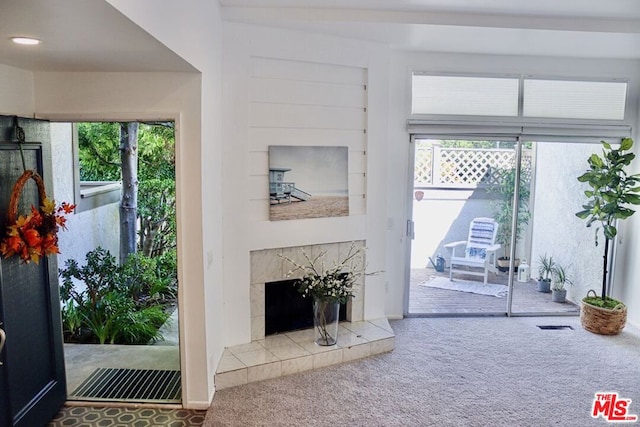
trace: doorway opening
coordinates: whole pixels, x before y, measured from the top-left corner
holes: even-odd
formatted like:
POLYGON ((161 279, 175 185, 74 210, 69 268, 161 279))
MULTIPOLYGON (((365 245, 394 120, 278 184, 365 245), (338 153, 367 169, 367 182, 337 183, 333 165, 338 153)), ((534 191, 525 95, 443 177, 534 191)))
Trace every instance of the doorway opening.
POLYGON ((54 163, 54 175, 58 176, 55 196, 61 200, 74 200, 77 213, 67 221, 69 231, 60 235, 59 267, 68 399, 82 401, 149 403, 182 403, 178 323, 177 236, 175 200, 175 126, 173 121, 151 122, 98 122, 52 123, 53 151, 58 158, 54 163))

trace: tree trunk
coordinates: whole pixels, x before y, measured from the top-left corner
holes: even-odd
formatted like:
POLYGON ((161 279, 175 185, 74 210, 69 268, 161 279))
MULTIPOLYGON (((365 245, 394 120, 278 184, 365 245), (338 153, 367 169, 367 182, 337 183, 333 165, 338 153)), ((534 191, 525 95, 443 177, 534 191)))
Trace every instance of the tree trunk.
POLYGON ((138 155, 138 122, 120 123, 120 151, 122 170, 122 196, 120 208, 120 264, 123 264, 129 254, 136 253, 136 235, 137 229, 136 225, 137 209, 138 175, 137 171, 138 155))
POLYGON ((609 238, 608 240, 605 236, 605 245, 603 259, 603 272, 602 291, 601 296, 604 301, 606 299, 607 287, 608 264, 608 262, 609 238))

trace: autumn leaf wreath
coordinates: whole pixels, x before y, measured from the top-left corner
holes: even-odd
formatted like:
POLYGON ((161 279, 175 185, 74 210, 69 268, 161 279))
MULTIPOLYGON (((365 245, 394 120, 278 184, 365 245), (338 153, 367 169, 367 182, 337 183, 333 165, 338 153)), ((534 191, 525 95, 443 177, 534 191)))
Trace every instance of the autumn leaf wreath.
POLYGON ((24 263, 34 262, 38 263, 42 257, 59 253, 57 234, 60 228, 66 231, 66 216, 74 211, 75 205, 64 202, 57 206, 53 199, 49 199, 46 195, 44 183, 39 174, 32 170, 26 170, 18 179, 13 188, 10 199, 7 217, 8 223, 6 234, 0 243, 0 252, 6 259, 18 255, 24 263), (34 180, 38 189, 39 199, 42 205, 38 208, 32 205, 30 214, 18 216, 17 210, 21 193, 25 185, 30 179, 34 180))

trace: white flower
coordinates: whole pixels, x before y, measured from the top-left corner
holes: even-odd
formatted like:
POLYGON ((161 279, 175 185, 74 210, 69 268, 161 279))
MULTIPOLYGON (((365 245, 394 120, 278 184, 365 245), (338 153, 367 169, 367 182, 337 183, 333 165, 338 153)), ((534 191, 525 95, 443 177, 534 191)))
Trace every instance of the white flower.
POLYGON ((291 258, 280 256, 295 267, 287 273, 288 277, 295 276, 297 272, 301 273, 301 279, 295 282, 299 292, 304 296, 310 296, 316 298, 325 298, 345 302, 354 295, 355 289, 354 284, 363 276, 376 273, 365 273, 364 256, 360 255, 365 251, 363 247, 357 248, 354 242, 342 260, 333 262, 333 268, 325 270, 325 256, 327 252, 323 251, 314 258, 310 258, 308 254, 302 251, 306 262, 303 266, 291 258))

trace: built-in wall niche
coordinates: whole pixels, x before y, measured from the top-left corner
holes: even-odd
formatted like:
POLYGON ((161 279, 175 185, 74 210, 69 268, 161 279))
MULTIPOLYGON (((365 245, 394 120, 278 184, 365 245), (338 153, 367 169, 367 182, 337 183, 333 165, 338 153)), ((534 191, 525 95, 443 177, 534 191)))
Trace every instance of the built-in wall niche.
POLYGON ((348 157, 348 147, 336 146, 269 146, 269 220, 280 220, 349 216, 348 157))
MULTIPOLYGON (((313 299, 303 297, 297 290, 295 284, 296 280, 280 280, 282 281, 269 282, 265 283, 265 336, 303 329, 308 329, 313 327, 313 299)), ((341 304, 339 316, 340 321, 346 320, 347 309, 346 304, 341 304)))

